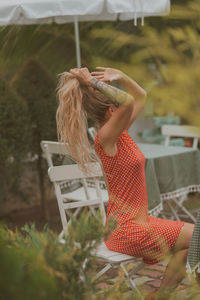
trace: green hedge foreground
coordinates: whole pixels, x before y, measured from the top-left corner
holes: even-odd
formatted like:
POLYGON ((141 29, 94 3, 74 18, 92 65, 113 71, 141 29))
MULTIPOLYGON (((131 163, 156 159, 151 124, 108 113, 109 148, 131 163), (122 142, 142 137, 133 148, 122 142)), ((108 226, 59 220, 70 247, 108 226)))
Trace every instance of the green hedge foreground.
MULTIPOLYGON (((42 232, 36 231, 34 224, 30 225, 26 225, 19 231, 14 232, 8 229, 4 225, 0 225, 0 299, 5 300, 48 300, 113 300, 138 299, 137 295, 128 287, 124 279, 123 274, 119 273, 115 278, 107 278, 110 276, 104 276, 98 280, 95 279, 95 275, 103 266, 99 261, 91 255, 91 251, 96 248, 102 239, 103 229, 99 222, 93 217, 88 217, 83 213, 78 222, 73 219, 65 245, 59 243, 57 235, 46 227, 42 232)), ((167 295, 167 299, 190 299, 199 300, 199 288, 195 282, 188 288, 183 291, 174 290, 173 294, 167 295)))
MULTIPOLYGON (((98 245, 102 238, 103 228, 95 218, 87 218, 84 214, 78 221, 73 221, 67 240, 65 245, 59 243, 57 235, 45 227, 42 233, 36 231, 34 224, 30 225, 26 225, 19 231, 13 232, 2 225, 0 228, 0 292, 0 299, 5 300, 41 300, 56 300, 103 299, 127 299, 116 285, 103 291, 100 286, 101 278, 99 281, 95 280, 95 275, 98 267, 102 267, 102 265, 97 267, 96 259, 91 255, 91 251, 98 245), (112 294, 115 298, 110 298, 112 294)), ((103 282, 107 282, 104 278, 103 282)))

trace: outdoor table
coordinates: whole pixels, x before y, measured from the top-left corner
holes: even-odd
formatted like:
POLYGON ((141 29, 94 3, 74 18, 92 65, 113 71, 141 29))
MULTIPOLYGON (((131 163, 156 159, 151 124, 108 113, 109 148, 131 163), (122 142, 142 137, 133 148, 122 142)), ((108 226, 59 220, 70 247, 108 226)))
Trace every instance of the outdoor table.
POLYGON ((146 160, 145 167, 147 191, 148 196, 149 210, 153 215, 157 215, 162 209, 162 204, 164 200, 177 198, 186 195, 190 192, 200 192, 200 151, 192 148, 170 146, 166 146, 155 144, 150 144, 136 143, 145 156, 146 160))
MULTIPOLYGON (((172 146, 166 146, 155 144, 136 143, 145 156, 146 160, 145 165, 146 181, 148 198, 149 214, 156 216, 163 210, 163 201, 172 199, 179 198, 182 196, 186 196, 190 192, 200 191, 200 151, 196 149, 184 147, 172 146)), ((195 222, 196 220, 186 208, 182 206, 188 216, 191 215, 191 219, 195 222)), ((69 160, 68 156, 63 160, 62 164, 68 164, 69 160)))

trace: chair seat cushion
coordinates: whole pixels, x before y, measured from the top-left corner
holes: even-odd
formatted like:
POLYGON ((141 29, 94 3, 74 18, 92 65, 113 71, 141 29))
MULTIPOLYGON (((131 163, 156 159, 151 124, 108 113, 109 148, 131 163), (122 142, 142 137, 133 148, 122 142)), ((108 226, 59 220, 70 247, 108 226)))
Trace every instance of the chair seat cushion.
MULTIPOLYGON (((62 195, 63 198, 67 200, 76 201, 82 201, 89 200, 86 197, 86 195, 83 187, 81 187, 75 190, 75 191, 63 194, 62 195)), ((96 193, 96 189, 91 187, 89 187, 87 188, 90 198, 92 199, 96 199, 97 197, 96 193)), ((108 202, 108 198, 109 198, 107 190, 101 189, 101 193, 103 200, 104 203, 108 202)))
POLYGON ((94 253, 96 257, 101 258, 108 261, 108 262, 115 263, 119 263, 127 261, 132 261, 134 260, 134 256, 132 256, 117 252, 109 250, 106 246, 104 242, 102 242, 98 248, 97 248, 95 253, 94 253))

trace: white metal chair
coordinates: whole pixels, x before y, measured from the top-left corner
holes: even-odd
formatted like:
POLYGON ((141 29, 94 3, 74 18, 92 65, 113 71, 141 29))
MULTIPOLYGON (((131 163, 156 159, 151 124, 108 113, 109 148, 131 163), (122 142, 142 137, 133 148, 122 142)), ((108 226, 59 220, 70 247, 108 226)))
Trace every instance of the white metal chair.
POLYGON ((96 129, 94 127, 90 127, 89 129, 88 127, 88 132, 93 141, 95 140, 95 137, 97 133, 96 129))
MULTIPOLYGON (((80 168, 76 165, 67 165, 50 167, 48 171, 49 177, 54 185, 59 208, 63 229, 64 235, 68 234, 67 233, 67 229, 70 221, 69 217, 67 220, 67 211, 77 208, 90 207, 98 207, 102 214, 102 218, 105 225, 106 215, 102 192, 102 190, 100 187, 100 179, 102 175, 100 164, 96 163, 91 163, 87 165, 90 171, 90 175, 85 175, 80 168), (66 204, 65 198, 61 192, 60 183, 64 181, 76 179, 85 180, 92 177, 95 183, 95 189, 96 193, 95 195, 91 195, 90 199, 81 201, 68 201, 66 204)), ((132 289, 135 289, 142 300, 143 297, 136 286, 135 282, 131 279, 125 265, 128 263, 133 262, 133 257, 131 256, 108 250, 106 246, 103 242, 96 251, 95 256, 104 260, 106 264, 104 268, 95 276, 98 278, 108 271, 108 270, 117 265, 122 269, 125 275, 128 279, 132 289)), ((61 237, 61 242, 64 242, 64 236, 61 237)))
MULTIPOLYGON (((61 182, 60 185, 62 196, 65 202, 70 201, 86 201, 94 197, 96 193, 94 181, 92 178, 87 180, 84 178, 81 179, 77 178, 69 179, 61 182)), ((48 167, 53 167, 53 161, 52 156, 57 155, 68 156, 69 152, 66 145, 62 143, 51 141, 47 141, 43 140, 41 143, 41 147, 43 151, 45 157, 47 161, 48 167)), ((100 182, 103 199, 104 202, 108 202, 108 194, 105 183, 102 179, 100 182)), ((79 207, 74 211, 74 216, 78 215, 81 211, 81 207, 79 207)), ((89 207, 91 213, 95 215, 95 211, 93 207, 89 207)), ((63 232, 61 232, 62 237, 63 232)))
POLYGON ((52 141, 51 141, 44 140, 40 142, 40 143, 44 156, 47 161, 48 167, 54 166, 53 165, 53 160, 52 158, 53 154, 60 155, 65 155, 69 154, 68 149, 63 144, 58 142, 52 141))
MULTIPOLYGON (((87 195, 89 194, 93 196, 95 192, 94 186, 94 182, 92 179, 87 181, 83 179, 82 180, 76 179, 73 180, 69 180, 64 183, 62 183, 63 187, 69 187, 71 183, 72 184, 77 182, 81 182, 81 186, 78 186, 78 188, 72 192, 69 192, 63 195, 67 199, 73 200, 76 201, 80 201, 89 199, 87 195)), ((52 155, 57 155, 68 156, 69 154, 69 150, 68 152, 67 146, 62 143, 52 141, 48 141, 44 140, 42 141, 41 142, 41 147, 43 151, 45 157, 47 161, 48 167, 52 167, 53 165, 52 155)), ((106 203, 108 200, 108 193, 106 189, 106 185, 104 181, 102 179, 100 182, 102 190, 103 198, 103 199, 106 203)))
POLYGON ((198 141, 200 138, 200 127, 191 126, 179 125, 163 125, 161 128, 162 135, 166 136, 165 137, 165 145, 168 146, 171 137, 181 137, 185 138, 185 137, 194 139, 193 140, 193 145, 192 147, 196 149, 198 146, 198 141))
MULTIPOLYGON (((200 138, 200 127, 191 126, 183 125, 163 125, 161 128, 162 135, 166 136, 165 137, 165 146, 169 146, 169 144, 171 137, 176 137, 191 138, 193 139, 193 143, 192 147, 195 149, 199 148, 198 147, 198 142, 200 138)), ((175 204, 174 208, 169 201, 170 200, 166 200, 166 202, 175 219, 180 220, 180 219, 177 211, 179 207, 194 223, 196 219, 183 205, 183 201, 187 200, 187 195, 183 195, 185 196, 182 196, 177 199, 172 199, 173 204, 175 204)))

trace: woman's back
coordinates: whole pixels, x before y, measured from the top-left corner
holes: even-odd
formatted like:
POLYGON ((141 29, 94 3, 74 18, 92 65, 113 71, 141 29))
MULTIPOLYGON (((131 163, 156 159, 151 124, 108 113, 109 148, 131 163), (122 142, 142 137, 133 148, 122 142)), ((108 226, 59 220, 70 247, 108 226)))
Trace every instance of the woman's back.
POLYGON ((98 133, 95 138, 95 149, 100 158, 107 181, 109 194, 109 199, 107 213, 107 218, 112 215, 119 225, 130 221, 141 222, 148 222, 148 207, 147 194, 145 180, 145 157, 138 147, 125 129, 117 141, 117 151, 115 155, 107 155, 99 143, 98 133))

